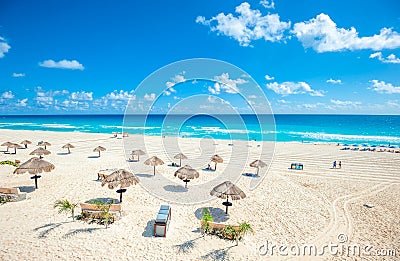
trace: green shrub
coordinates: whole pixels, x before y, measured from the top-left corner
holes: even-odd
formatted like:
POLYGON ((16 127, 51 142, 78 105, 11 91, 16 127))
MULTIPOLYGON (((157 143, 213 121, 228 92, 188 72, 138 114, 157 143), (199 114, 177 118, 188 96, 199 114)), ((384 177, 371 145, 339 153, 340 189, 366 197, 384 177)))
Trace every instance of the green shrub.
POLYGON ((7 161, 1 161, 0 164, 3 165, 10 165, 16 167, 20 166, 19 165, 19 164, 9 160, 5 160, 7 161))
POLYGON ((75 219, 75 214, 74 216, 75 210, 75 209, 78 205, 78 203, 71 203, 67 200, 66 199, 64 200, 58 200, 54 203, 53 207, 56 208, 58 208, 58 213, 66 212, 71 211, 71 214, 74 222, 75 219))

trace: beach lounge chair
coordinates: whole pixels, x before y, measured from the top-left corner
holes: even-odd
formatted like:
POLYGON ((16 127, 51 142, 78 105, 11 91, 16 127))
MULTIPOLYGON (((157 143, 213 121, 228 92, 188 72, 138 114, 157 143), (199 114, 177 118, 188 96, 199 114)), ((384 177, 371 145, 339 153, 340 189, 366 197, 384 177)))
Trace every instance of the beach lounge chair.
POLYGON ((0 188, 0 198, 4 199, 5 201, 14 202, 24 200, 26 199, 26 192, 21 192, 19 188, 0 188))
POLYGON ((167 205, 162 205, 160 208, 155 221, 154 228, 154 236, 157 237, 157 236, 162 237, 166 237, 166 234, 169 227, 169 225, 171 218, 171 208, 167 205))
POLYGON ((303 170, 303 164, 301 163, 292 163, 290 169, 301 170, 303 170))

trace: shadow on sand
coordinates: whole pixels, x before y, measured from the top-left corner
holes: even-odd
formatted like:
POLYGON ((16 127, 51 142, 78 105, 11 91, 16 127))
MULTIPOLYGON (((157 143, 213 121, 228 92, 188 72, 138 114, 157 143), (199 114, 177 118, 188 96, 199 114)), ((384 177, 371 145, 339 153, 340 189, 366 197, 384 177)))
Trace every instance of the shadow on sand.
POLYGON ((154 225, 155 221, 153 220, 149 220, 151 221, 148 221, 144 231, 142 234, 143 237, 153 237, 154 229, 154 225))
POLYGON ((229 260, 229 257, 228 252, 233 246, 228 246, 230 247, 219 249, 218 249, 208 252, 206 255, 202 256, 202 259, 211 260, 229 260))
POLYGON ((197 240, 204 237, 197 237, 199 238, 192 239, 185 242, 181 244, 175 245, 173 246, 178 249, 177 250, 178 253, 188 254, 189 253, 195 248, 196 244, 196 240, 197 240))
POLYGON ((35 191, 35 187, 33 186, 20 186, 18 187, 21 192, 23 192, 30 193, 35 191))
MULTIPOLYGON (((221 222, 225 222, 229 220, 229 216, 226 215, 224 210, 220 208, 206 207, 207 208, 208 208, 213 217, 214 222, 218 222, 217 223, 221 222)), ((202 214, 203 208, 199 208, 195 211, 195 215, 198 220, 201 220, 203 217, 203 212, 202 214)))
POLYGON ((184 187, 180 185, 167 185, 163 187, 164 189, 164 190, 172 192, 187 192, 188 190, 184 187))
POLYGON ((148 178, 155 176, 151 174, 135 174, 135 176, 139 177, 148 178))
POLYGON ((73 221, 67 221, 69 222, 52 223, 46 224, 42 226, 38 227, 32 230, 37 231, 44 229, 40 232, 38 238, 46 238, 49 233, 53 230, 59 227, 64 224, 70 223, 73 221))
POLYGON ((101 158, 98 156, 88 156, 88 158, 101 158))
POLYGON ((77 229, 71 230, 67 233, 64 236, 63 234, 63 238, 67 238, 78 234, 85 233, 92 233, 94 231, 102 229, 106 229, 104 228, 86 228, 84 229, 77 229))

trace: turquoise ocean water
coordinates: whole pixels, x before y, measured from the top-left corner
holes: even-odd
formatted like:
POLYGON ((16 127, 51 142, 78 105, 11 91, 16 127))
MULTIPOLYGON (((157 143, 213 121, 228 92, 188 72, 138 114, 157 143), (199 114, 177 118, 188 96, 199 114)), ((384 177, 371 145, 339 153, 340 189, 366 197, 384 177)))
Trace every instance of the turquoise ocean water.
POLYGON ((382 115, 282 115, 266 116, 265 120, 261 117, 262 125, 255 115, 221 115, 215 116, 199 115, 195 116, 187 115, 147 115, 131 115, 127 117, 120 115, 26 115, 0 116, 0 129, 58 131, 62 132, 71 131, 97 133, 108 133, 126 131, 132 134, 179 136, 198 138, 232 139, 237 140, 275 140, 279 142, 331 143, 352 144, 385 145, 400 146, 400 116, 382 115))

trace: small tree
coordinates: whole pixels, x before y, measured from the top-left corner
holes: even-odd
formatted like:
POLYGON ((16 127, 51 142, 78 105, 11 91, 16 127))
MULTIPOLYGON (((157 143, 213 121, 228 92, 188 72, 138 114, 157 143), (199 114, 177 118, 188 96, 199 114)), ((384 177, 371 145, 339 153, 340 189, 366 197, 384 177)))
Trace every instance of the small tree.
POLYGON ((53 207, 56 208, 58 208, 58 212, 59 214, 63 212, 68 212, 70 211, 74 222, 75 218, 74 213, 75 213, 75 209, 78 205, 78 203, 71 203, 66 199, 64 200, 58 200, 55 202, 53 207))
POLYGON ((111 206, 112 203, 108 203, 110 204, 104 204, 100 205, 101 212, 99 216, 100 222, 104 224, 107 230, 109 224, 114 222, 114 218, 113 214, 109 212, 109 210, 111 206))
POLYGON ((242 240, 245 235, 249 233, 254 233, 254 232, 251 226, 246 222, 244 222, 239 224, 239 229, 235 231, 234 238, 236 241, 236 245, 238 245, 238 242, 242 240))
POLYGON ((203 232, 204 233, 208 233, 210 231, 211 227, 209 223, 209 222, 213 222, 213 217, 209 209, 207 208, 203 208, 202 210, 203 218, 202 216, 201 228, 203 232))

